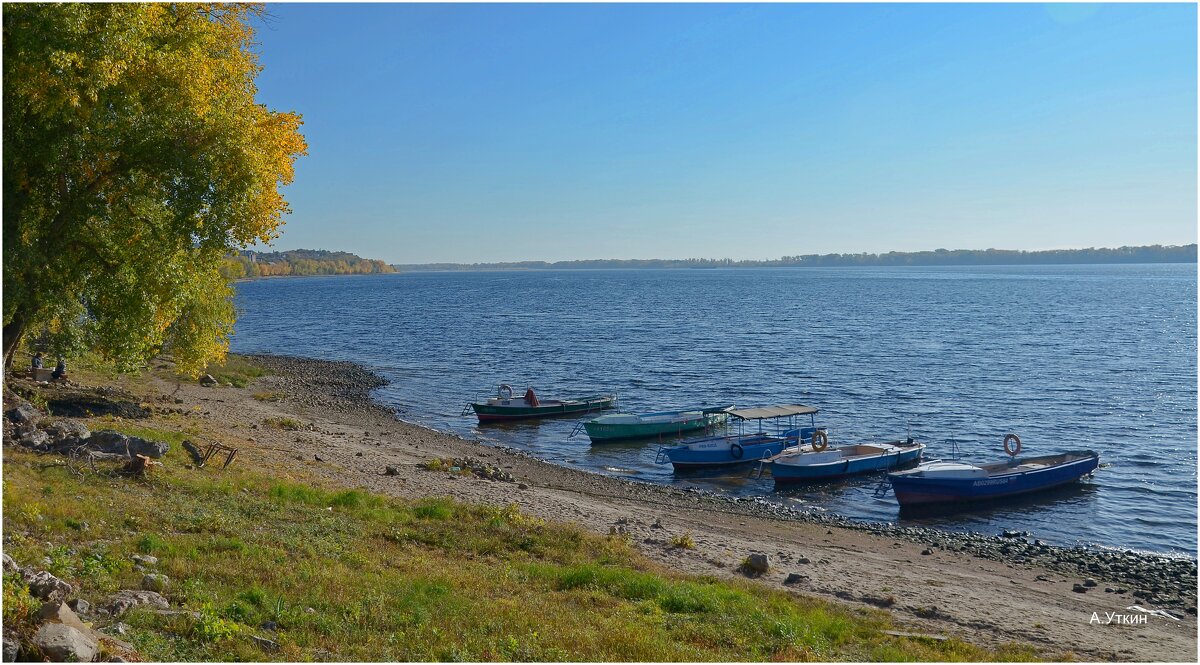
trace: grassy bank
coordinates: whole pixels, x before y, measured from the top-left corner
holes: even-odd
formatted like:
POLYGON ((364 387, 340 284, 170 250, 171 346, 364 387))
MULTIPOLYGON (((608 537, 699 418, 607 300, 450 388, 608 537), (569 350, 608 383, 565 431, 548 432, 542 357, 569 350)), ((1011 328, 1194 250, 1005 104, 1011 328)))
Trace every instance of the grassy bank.
MULTIPOLYGON (((164 594, 178 607, 196 612, 165 616, 136 611, 121 619, 132 627, 126 637, 147 659, 171 661, 218 660, 590 660, 594 661, 881 660, 1024 660, 1033 657, 1028 649, 983 650, 956 640, 938 641, 888 636, 881 631, 894 628, 885 612, 854 609, 766 588, 753 582, 673 575, 644 559, 624 537, 593 535, 571 525, 542 522, 511 507, 467 505, 436 497, 407 501, 361 491, 320 486, 310 478, 255 467, 242 457, 227 470, 190 468, 180 441, 201 435, 196 422, 171 414, 146 420, 94 419, 89 425, 172 442, 172 449, 146 481, 68 469, 60 457, 39 456, 11 446, 4 450, 4 549, 20 563, 46 569, 78 586, 82 597, 96 604, 118 589, 137 588, 144 572, 133 569, 132 554, 153 554, 170 581, 164 594), (273 639, 280 649, 265 651, 251 636, 273 639), (261 626, 275 621, 274 632, 261 626)), ((21 629, 34 609, 15 578, 5 578, 5 628, 21 629)))

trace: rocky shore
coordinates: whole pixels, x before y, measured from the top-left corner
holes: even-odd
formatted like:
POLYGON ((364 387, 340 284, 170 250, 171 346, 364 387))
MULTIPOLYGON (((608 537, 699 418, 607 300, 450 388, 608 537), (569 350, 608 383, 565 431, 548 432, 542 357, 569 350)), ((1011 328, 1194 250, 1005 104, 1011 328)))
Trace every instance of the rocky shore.
MULTIPOLYGON (((153 427, 199 432, 241 450, 237 461, 313 482, 411 498, 442 496, 475 504, 518 505, 522 514, 579 525, 596 533, 627 539, 651 559, 678 572, 754 579, 760 584, 876 610, 883 607, 910 629, 921 633, 954 635, 976 644, 997 646, 1013 642, 1038 645, 1049 658, 1067 652, 1085 660, 1192 661, 1196 655, 1196 560, 1135 552, 1048 545, 1025 533, 978 534, 850 520, 821 510, 798 509, 761 498, 743 498, 616 478, 556 465, 519 450, 482 443, 399 420, 395 411, 370 399, 371 392, 386 382, 357 364, 270 355, 243 357, 267 373, 243 385, 180 383, 166 365, 140 377, 93 381, 88 399, 139 405, 139 413, 122 406, 129 417, 153 427), (1116 612, 1147 615, 1150 622, 1120 629, 1096 625, 1095 618, 1116 612)), ((105 420, 97 418, 77 423, 101 431, 105 420)), ((38 441, 26 424, 16 440, 38 441)), ((54 420, 34 417, 39 429, 51 428, 54 420)), ((65 388, 44 387, 52 399, 65 388)))
MULTIPOLYGON (((557 467, 568 473, 592 477, 581 480, 580 489, 596 488, 597 484, 607 485, 608 490, 633 500, 683 505, 734 514, 839 527, 928 546, 939 551, 967 553, 977 557, 1030 569, 1040 568, 1079 577, 1076 593, 1107 593, 1126 597, 1130 603, 1144 602, 1194 616, 1197 612, 1197 560, 1135 551, 1054 546, 1031 537, 1029 533, 1006 530, 996 535, 857 521, 826 511, 797 509, 760 498, 731 497, 696 489, 686 490, 557 467)), ((388 381, 356 363, 259 354, 244 356, 274 374, 288 377, 288 388, 296 402, 309 407, 333 408, 345 412, 368 409, 391 415, 394 411, 370 398, 371 392, 388 381)), ((552 464, 518 449, 500 445, 492 447, 514 456, 545 464, 552 464)), ((468 443, 484 447, 489 444, 463 439, 468 443)))

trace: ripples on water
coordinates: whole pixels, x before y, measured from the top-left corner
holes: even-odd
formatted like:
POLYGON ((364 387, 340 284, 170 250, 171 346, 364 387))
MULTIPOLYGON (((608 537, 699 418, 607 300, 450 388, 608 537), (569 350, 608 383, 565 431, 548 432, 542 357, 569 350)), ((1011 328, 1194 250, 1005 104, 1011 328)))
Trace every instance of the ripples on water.
POLYGON ((501 382, 535 386, 547 398, 606 389, 618 392, 623 410, 654 411, 677 405, 724 402, 747 406, 794 401, 818 406, 836 444, 912 435, 931 444, 926 456, 946 456, 953 438, 968 460, 999 460, 1004 432, 1020 433, 1029 456, 1076 448, 1094 448, 1109 465, 1084 485, 1010 507, 918 521, 924 524, 985 531, 1014 527, 1059 544, 1083 543, 1195 554, 1197 480, 1196 265, 1136 265, 911 268, 591 271, 448 273, 262 280, 239 284, 235 351, 280 353, 361 362, 393 382, 376 393, 407 419, 467 436, 524 448, 546 459, 611 475, 766 497, 870 520, 896 521, 894 497, 874 498, 879 476, 774 493, 770 479, 747 480, 745 468, 716 475, 682 476, 654 463, 655 443, 591 445, 585 436, 569 437, 574 421, 560 420, 482 427, 460 413, 465 403, 501 382))

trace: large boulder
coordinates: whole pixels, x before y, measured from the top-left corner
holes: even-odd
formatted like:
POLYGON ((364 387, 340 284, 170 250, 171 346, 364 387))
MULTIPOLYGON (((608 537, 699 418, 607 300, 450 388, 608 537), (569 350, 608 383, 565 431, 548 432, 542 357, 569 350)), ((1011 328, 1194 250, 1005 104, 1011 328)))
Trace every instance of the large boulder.
POLYGON ((105 430, 93 432, 87 443, 89 448, 101 452, 127 455, 132 458, 139 454, 152 458, 160 458, 166 454, 169 449, 169 444, 161 441, 155 441, 127 435, 112 430, 105 430))
POLYGON ((2 553, 3 572, 20 572, 20 566, 6 553, 2 553))
POLYGON ((32 429, 20 436, 19 443, 28 448, 38 448, 47 444, 51 438, 46 432, 36 429, 32 429))
POLYGON ((31 642, 44 656, 55 662, 90 662, 96 655, 98 651, 98 641, 92 636, 74 627, 61 623, 50 622, 42 625, 34 636, 31 642))
POLYGON ((760 553, 751 553, 744 562, 745 571, 751 574, 766 574, 770 569, 770 564, 768 555, 760 553))
POLYGON ((102 609, 114 617, 119 617, 131 609, 138 607, 148 607, 152 609, 161 609, 165 610, 170 608, 169 602, 157 592, 142 590, 121 590, 111 597, 102 605, 102 609))
POLYGON ((66 419, 60 419, 55 421, 45 428, 46 433, 54 444, 82 442, 90 437, 91 433, 87 427, 77 421, 66 419))
POLYGON ((84 624, 70 607, 61 601, 55 600, 43 604, 38 614, 38 620, 42 623, 59 623, 70 626, 90 635, 92 632, 90 628, 84 624))
POLYGON ((16 424, 29 423, 36 423, 44 414, 31 404, 27 402, 22 401, 5 412, 5 416, 12 422, 16 424))
POLYGON ((71 595, 74 591, 72 585, 45 571, 32 571, 26 570, 24 576, 31 594, 35 597, 45 601, 60 600, 71 595))
POLYGON ((142 589, 154 592, 159 592, 164 591, 170 580, 167 575, 155 573, 143 575, 141 583, 142 589))
POLYGON ((3 662, 16 662, 20 647, 18 641, 5 633, 3 636, 3 662))

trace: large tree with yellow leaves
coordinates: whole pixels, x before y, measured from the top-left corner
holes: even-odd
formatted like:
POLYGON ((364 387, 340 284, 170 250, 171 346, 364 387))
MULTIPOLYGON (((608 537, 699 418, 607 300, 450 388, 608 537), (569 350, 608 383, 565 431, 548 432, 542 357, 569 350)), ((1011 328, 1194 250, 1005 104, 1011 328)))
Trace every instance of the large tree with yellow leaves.
POLYGON ((217 269, 230 249, 275 238, 288 207, 279 189, 292 180, 295 160, 307 151, 297 114, 273 111, 256 102, 255 80, 260 68, 253 50, 251 21, 262 13, 261 5, 181 4, 6 4, 3 9, 3 341, 6 367, 22 338, 33 333, 56 349, 89 348, 125 367, 134 366, 168 346, 181 368, 194 372, 225 354, 234 318, 230 286, 217 269))

